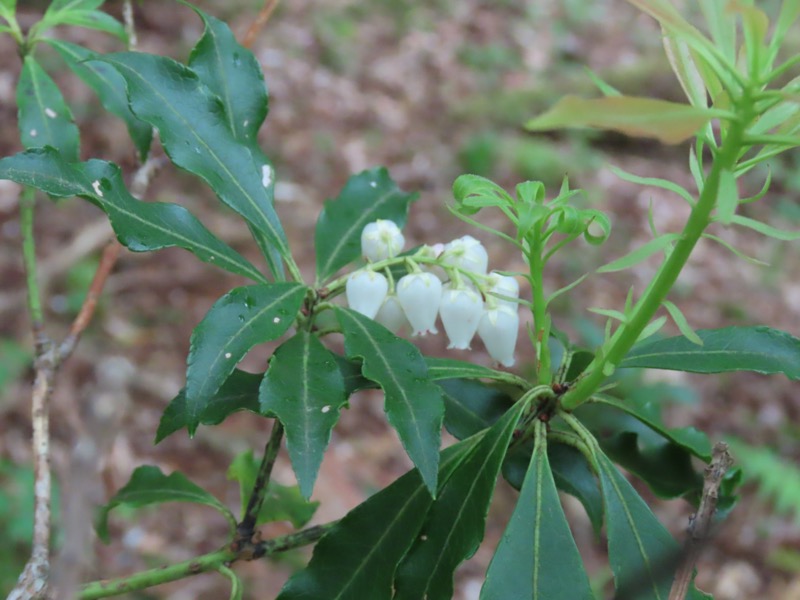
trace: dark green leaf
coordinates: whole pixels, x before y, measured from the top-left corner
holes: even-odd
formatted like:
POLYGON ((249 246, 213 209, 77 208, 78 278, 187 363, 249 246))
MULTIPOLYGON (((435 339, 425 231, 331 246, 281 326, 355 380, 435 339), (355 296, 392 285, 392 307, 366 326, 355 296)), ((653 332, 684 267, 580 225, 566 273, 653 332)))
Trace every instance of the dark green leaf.
POLYGON ((735 327, 696 331, 703 343, 701 347, 681 336, 639 343, 634 346, 619 366, 621 368, 649 368, 675 370, 699 373, 715 373, 737 371, 752 371, 764 374, 782 373, 792 380, 800 379, 800 340, 785 332, 762 326, 750 327, 735 327))
POLYGON ((659 522, 642 499, 606 456, 598 452, 598 466, 605 507, 610 562, 616 585, 617 597, 629 600, 664 600, 668 598, 677 559, 680 555, 679 546, 659 522))
POLYGON ((437 382, 444 392, 443 396, 445 405, 444 425, 448 432, 459 439, 464 439, 489 427, 497 421, 512 406, 513 400, 503 389, 472 380, 462 379, 451 379, 437 382))
POLYGON ((57 23, 54 22, 50 24, 72 25, 102 31, 110 34, 123 41, 127 41, 127 34, 123 25, 111 16, 101 11, 93 10, 71 10, 58 14, 57 23))
POLYGON ((109 542, 108 523, 108 514, 116 507, 122 505, 134 508, 155 504, 170 502, 184 502, 201 504, 212 507, 222 513, 229 522, 235 527, 235 519, 228 508, 208 492, 191 482, 181 473, 175 472, 168 476, 164 475, 157 466, 141 466, 136 469, 127 484, 105 505, 101 507, 97 515, 95 525, 98 537, 105 542, 109 542))
MULTIPOLYGON (((301 528, 312 518, 320 502, 310 502, 303 498, 298 486, 283 486, 271 480, 268 486, 264 501, 256 522, 257 526, 265 523, 279 521, 290 521, 295 528, 301 528)), ((255 484, 260 464, 253 455, 252 451, 246 451, 236 456, 228 469, 227 474, 228 479, 238 481, 240 485, 241 515, 245 514, 247 505, 255 484)))
MULTIPOLYGON (((287 241, 273 205, 273 168, 252 151, 252 145, 239 142, 228 128, 225 106, 208 88, 191 69, 169 58, 140 53, 117 53, 104 56, 102 60, 113 65, 126 80, 131 109, 139 118, 158 128, 161 141, 171 160, 180 167, 200 177, 209 184, 221 200, 237 212, 256 228, 283 257, 291 256, 287 241)), ((262 252, 270 259, 269 248, 262 248, 262 252)))
POLYGON ((457 566, 476 551, 483 537, 486 518, 499 471, 518 420, 527 403, 521 402, 513 407, 482 436, 475 449, 454 472, 431 507, 420 535, 399 567, 395 583, 395 600, 451 600, 453 592, 453 574, 457 566))
POLYGON ((317 268, 317 283, 320 284, 331 275, 360 256, 361 252, 360 239, 364 226, 378 219, 392 220, 401 228, 406 222, 409 203, 417 199, 418 194, 403 192, 390 177, 386 168, 375 168, 351 177, 336 199, 326 201, 317 221, 315 237, 317 268))
POLYGON ((339 417, 339 410, 347 401, 342 374, 332 354, 326 349, 315 335, 307 331, 300 331, 277 349, 270 360, 269 367, 260 388, 260 404, 262 413, 276 415, 285 427, 288 450, 301 491, 306 498, 310 497, 325 450, 330 440, 331 431, 339 417))
POLYGON ((341 372, 343 377, 345 393, 347 397, 356 392, 365 389, 374 389, 379 387, 376 383, 365 378, 361 374, 362 368, 361 361, 355 360, 350 360, 343 356, 334 353, 334 357, 341 372))
POLYGON ((119 167, 105 161, 91 160, 84 163, 67 163, 53 147, 32 150, 0 160, 0 178, 35 187, 53 196, 60 197, 81 196, 105 211, 120 242, 135 253, 177 246, 190 251, 201 260, 254 280, 263 281, 264 277, 253 265, 211 233, 186 209, 176 204, 143 202, 136 199, 125 189, 119 167))
POLYGON ((235 288, 218 300, 194 330, 191 337, 187 368, 186 403, 187 425, 190 435, 193 435, 208 404, 238 363, 254 345, 279 338, 294 322, 307 290, 303 285, 295 283, 273 283, 235 288))
MULTIPOLYGON (((580 451, 570 445, 550 442, 547 448, 548 458, 555 483, 558 489, 575 497, 581 502, 590 520, 595 534, 599 537, 603 521, 602 497, 600 493, 599 483, 586 459, 580 451)), ((503 466, 503 474, 507 481, 517 490, 521 489, 532 454, 533 444, 526 444, 509 453, 503 466)))
POLYGON ((152 138, 152 127, 139 119, 132 113, 129 107, 125 90, 125 81, 113 67, 101 62, 84 62, 96 56, 94 53, 78 45, 55 39, 49 38, 45 41, 54 48, 61 56, 69 68, 88 86, 95 92, 103 105, 107 110, 125 121, 130 136, 138 151, 140 160, 144 161, 149 151, 152 138))
MULTIPOLYGON (((200 417, 200 425, 217 425, 234 412, 245 410, 260 415, 258 395, 263 374, 255 374, 235 369, 216 393, 208 401, 200 417)), ((170 435, 188 426, 188 418, 185 394, 185 389, 182 389, 175 398, 171 401, 162 414, 154 443, 157 444, 170 435)))
POLYGON ((485 600, 532 600, 536 599, 559 600, 594 600, 594 596, 580 556, 562 508, 548 460, 547 443, 541 438, 536 445, 516 507, 489 566, 480 597, 485 600))
MULTIPOLYGON (((452 379, 458 378, 469 379, 491 379, 509 381, 513 376, 506 372, 499 371, 480 365, 464 361, 446 358, 432 357, 426 356, 425 360, 428 366, 428 372, 431 380, 452 379)), ((528 388, 525 380, 519 379, 520 387, 528 388)))
POLYGON ((390 424, 396 429, 408 455, 420 471, 422 477, 432 494, 436 491, 437 466, 444 409, 441 389, 429 380, 425 362, 417 347, 396 336, 376 322, 352 310, 336 307, 335 311, 345 337, 345 349, 348 359, 359 358, 363 360, 362 373, 365 377, 378 383, 385 393, 385 410, 390 424))
MULTIPOLYGON (((393 593, 393 580, 396 567, 418 535, 430 506, 433 501, 417 470, 414 469, 352 510, 323 537, 315 547, 313 556, 307 568, 297 573, 287 582, 277 600, 365 600, 391 600, 393 593)), ((443 452, 439 466, 439 483, 446 483, 453 471, 474 449, 481 436, 477 436, 448 448, 443 452)))
POLYGON ((68 161, 78 161, 79 147, 79 132, 68 106, 56 84, 32 56, 28 54, 25 58, 18 82, 16 98, 18 107, 18 123, 22 144, 27 148, 50 146, 58 149, 68 161))

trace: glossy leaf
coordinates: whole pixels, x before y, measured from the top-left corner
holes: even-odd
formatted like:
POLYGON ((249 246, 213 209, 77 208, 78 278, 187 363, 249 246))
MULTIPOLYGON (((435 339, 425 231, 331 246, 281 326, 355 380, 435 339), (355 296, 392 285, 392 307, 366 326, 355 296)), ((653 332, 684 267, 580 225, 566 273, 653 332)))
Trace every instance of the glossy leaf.
MULTIPOLYGON (((242 410, 247 410, 256 414, 260 414, 258 395, 263 374, 255 374, 235 369, 216 393, 207 402, 199 418, 200 424, 213 426, 223 422, 229 415, 242 410)), ((188 426, 189 420, 186 403, 185 389, 182 389, 174 399, 168 404, 161 417, 154 443, 157 444, 170 435, 188 426)))
MULTIPOLYGON (((307 568, 294 574, 284 587, 277 600, 307 600, 311 598, 330 600, 391 600, 393 596, 393 581, 396 567, 418 535, 433 500, 417 469, 408 473, 352 510, 317 543, 311 560, 307 568)), ((447 448, 442 454, 438 480, 445 484, 453 471, 474 449, 479 436, 447 448)))
POLYGON ((399 567, 395 583, 395 600, 418 600, 423 597, 432 600, 451 600, 453 593, 453 574, 457 566, 476 551, 483 537, 486 518, 498 475, 519 418, 528 403, 520 402, 513 407, 483 435, 475 449, 458 467, 444 486, 430 510, 420 536, 415 542, 399 567))
POLYGON ((293 324, 306 292, 304 285, 293 283, 273 283, 235 288, 220 298, 208 312, 192 333, 187 367, 186 402, 187 425, 190 435, 193 435, 208 404, 244 355, 255 345, 278 338, 293 324))
POLYGON ((492 369, 481 365, 459 360, 446 358, 432 357, 424 357, 428 367, 429 376, 433 380, 461 378, 466 379, 492 379, 496 380, 509 381, 513 379, 519 383, 520 387, 525 389, 530 386, 526 381, 520 378, 516 378, 509 373, 492 369))
POLYGON ((650 98, 623 96, 611 96, 593 99, 585 99, 569 95, 558 101, 554 107, 538 117, 527 122, 526 129, 533 131, 544 131, 569 127, 589 127, 614 130, 635 137, 655 138, 664 143, 677 144, 691 137, 712 119, 721 116, 721 111, 650 98))
POLYGON ((342 375, 344 384, 345 394, 348 397, 355 392, 366 389, 375 389, 379 387, 376 383, 365 378, 361 373, 362 368, 361 361, 355 360, 350 360, 343 356, 333 353, 335 359, 342 375))
MULTIPOLYGON (((298 486, 284 486, 271 479, 268 486, 262 507, 256 521, 256 526, 269 522, 288 521, 296 528, 300 528, 307 524, 316 512, 319 502, 310 502, 303 497, 298 486)), ((253 455, 252 451, 246 451, 236 456, 227 470, 227 479, 238 481, 240 485, 241 515, 245 514, 247 505, 255 485, 260 464, 253 455)))
POLYGON ((459 439, 464 439, 481 431, 491 426, 511 407, 513 400, 503 389, 472 380, 464 379, 450 379, 437 382, 444 392, 443 396, 445 407, 444 425, 448 432, 459 439))
POLYGON ((138 118, 130 111, 125 90, 125 81, 114 68, 109 65, 99 62, 85 62, 97 55, 79 45, 56 39, 49 38, 45 41, 59 53, 69 68, 88 86, 96 93, 102 104, 108 111, 124 120, 131 138, 139 154, 140 161, 146 159, 151 143, 153 130, 151 126, 138 118))
POLYGON ((107 214, 120 243, 133 252, 151 251, 169 247, 181 247, 191 252, 201 260, 254 280, 263 281, 264 277, 252 264, 210 232, 186 209, 176 204, 138 201, 125 188, 119 166, 93 159, 84 163, 69 163, 53 148, 31 150, 0 160, 0 179, 9 179, 21 184, 33 186, 55 197, 79 196, 93 203, 107 214))
POLYGON ((57 17, 48 20, 48 25, 70 25, 102 31, 110 34, 122 41, 126 41, 128 36, 123 25, 110 15, 98 10, 70 10, 59 13, 57 17))
POLYGON ((128 483, 105 505, 99 511, 96 518, 95 525, 98 537, 105 542, 109 543, 108 522, 108 514, 119 505, 134 508, 169 502, 184 502, 200 504, 212 507, 221 512, 235 529, 235 519, 228 508, 208 492, 191 482, 182 473, 174 472, 168 476, 164 475, 157 466, 141 466, 134 471, 128 483))
POLYGON ((24 147, 29 148, 51 146, 59 150, 67 161, 78 161, 79 145, 79 132, 69 108, 56 84, 30 53, 25 58, 18 82, 16 96, 18 108, 18 123, 21 140, 24 147))
POLYGON ((604 499, 610 564, 614 577, 618 597, 633 600, 667 600, 677 560, 681 555, 679 546, 659 522, 639 495, 605 455, 599 453, 597 457, 599 474, 604 499))
POLYGON ((347 401, 342 374, 332 354, 326 349, 315 335, 307 331, 300 331, 277 349, 270 360, 269 367, 262 383, 259 394, 262 413, 276 415, 285 428, 288 450, 297 479, 304 497, 310 497, 325 450, 330 440, 331 432, 339 417, 339 410, 347 401))
POLYGON ((792 380, 800 379, 800 340, 785 332, 761 326, 751 327, 735 327, 696 331, 704 346, 698 346, 682 336, 645 342, 635 345, 620 364, 619 368, 648 368, 685 371, 699 373, 714 373, 738 371, 752 371, 764 374, 782 373, 792 380))
POLYGON ((487 571, 486 579, 479 597, 483 600, 594 600, 594 595, 568 523, 564 514, 548 460, 547 444, 542 435, 537 441, 516 506, 487 571))
POLYGON ((410 343, 396 336, 376 322, 354 311, 337 307, 335 311, 345 337, 345 349, 348 359, 360 358, 363 362, 362 375, 379 384, 385 395, 385 408, 388 420, 397 431, 407 453, 418 469, 432 494, 436 491, 437 464, 441 435, 441 427, 444 411, 441 389, 429 380, 425 362, 418 349, 410 343))
MULTIPOLYGON (((224 202, 256 228, 283 257, 288 257, 290 253, 285 235, 273 206, 271 178, 266 178, 265 169, 271 169, 270 164, 260 164, 260 157, 254 154, 250 146, 239 142, 228 128, 225 107, 191 69, 169 58, 140 53, 116 53, 104 56, 102 60, 112 65, 126 79, 131 109, 140 118, 158 129, 161 142, 173 162, 178 166, 202 178, 224 202)), ((262 252, 269 258, 269 248, 262 248, 262 252)))
POLYGON ((403 192, 390 177, 387 170, 383 167, 364 171, 357 175, 351 177, 336 199, 326 201, 316 225, 315 240, 317 272, 317 284, 321 283, 344 266, 358 258, 361 253, 361 233, 364 226, 378 219, 392 220, 401 228, 406 222, 409 204, 417 198, 419 194, 403 192))

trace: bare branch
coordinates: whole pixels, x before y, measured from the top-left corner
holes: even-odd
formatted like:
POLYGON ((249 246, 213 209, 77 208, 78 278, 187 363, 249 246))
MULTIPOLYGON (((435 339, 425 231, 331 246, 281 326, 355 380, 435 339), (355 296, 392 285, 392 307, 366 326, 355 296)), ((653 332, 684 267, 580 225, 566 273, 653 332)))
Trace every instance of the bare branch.
POLYGON ((260 31, 264 27, 279 4, 279 0, 266 0, 258 15, 246 32, 242 45, 250 49, 260 31))

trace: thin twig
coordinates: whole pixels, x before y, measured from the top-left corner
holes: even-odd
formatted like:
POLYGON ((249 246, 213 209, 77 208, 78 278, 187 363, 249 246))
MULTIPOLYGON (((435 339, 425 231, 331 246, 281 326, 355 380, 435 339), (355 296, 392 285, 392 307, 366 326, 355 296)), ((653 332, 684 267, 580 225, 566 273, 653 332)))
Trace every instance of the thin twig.
POLYGON ((685 544, 683 559, 679 567, 670 592, 669 600, 685 600, 692 579, 695 565, 702 549, 710 536, 714 516, 716 511, 720 486, 726 473, 733 463, 733 459, 729 453, 727 444, 719 441, 713 448, 711 461, 705 470, 703 492, 697 512, 690 520, 689 527, 689 535, 685 544))
POLYGON ((138 44, 138 40, 136 31, 132 4, 131 0, 125 0, 123 4, 123 18, 125 29, 128 39, 128 50, 135 50, 138 44))
POLYGON ((279 0, 265 0, 265 2, 255 19, 246 32, 242 45, 246 48, 250 48, 254 42, 261 29, 264 27, 279 4, 279 0))

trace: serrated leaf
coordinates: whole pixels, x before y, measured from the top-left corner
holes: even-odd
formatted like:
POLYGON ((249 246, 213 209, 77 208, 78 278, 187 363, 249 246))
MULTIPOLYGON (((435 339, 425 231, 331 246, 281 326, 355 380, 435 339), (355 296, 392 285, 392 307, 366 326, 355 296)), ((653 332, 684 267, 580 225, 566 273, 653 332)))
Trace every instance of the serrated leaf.
MULTIPOLYGON (((270 479, 264 498, 264 502, 256 521, 256 526, 269 522, 288 521, 296 528, 300 528, 307 524, 316 512, 319 502, 310 502, 302 497, 299 486, 284 486, 270 479)), ((243 518, 256 481, 260 463, 254 457, 252 451, 246 451, 236 456, 227 470, 227 479, 240 482, 241 514, 243 518)))
POLYGON ((547 444, 543 436, 538 438, 516 506, 487 571, 486 578, 479 597, 483 600, 594 600, 594 595, 579 553, 563 511, 548 460, 547 444))
POLYGON ((605 455, 598 453, 597 463, 605 505, 605 510, 610 563, 614 577, 618 597, 633 600, 664 600, 668 598, 676 563, 680 556, 680 547, 658 521, 646 504, 605 455))
MULTIPOLYGON (((242 410, 247 410, 255 414, 260 414, 258 396, 263 374, 255 374, 235 369, 217 392, 208 400, 199 420, 200 424, 212 426, 223 422, 229 415, 242 410)), ((188 426, 189 418, 186 404, 185 389, 182 389, 168 405, 162 414, 157 431, 154 444, 160 443, 163 439, 188 426)))
POLYGON ((244 355, 255 345, 278 338, 293 324, 306 293, 305 286, 295 283, 272 283, 235 288, 223 296, 215 303, 192 333, 187 363, 186 408, 188 431, 193 435, 208 404, 244 355))
MULTIPOLYGON (((393 580, 396 567, 418 535, 433 500, 420 476, 419 471, 414 469, 352 510, 327 533, 317 544, 308 567, 294 574, 282 590, 277 600, 307 600, 311 598, 330 600, 391 600, 393 595, 393 580)), ((482 436, 477 436, 448 448, 442 453, 438 479, 441 485, 446 483, 455 468, 469 456, 482 436)))
POLYGON ((152 139, 153 127, 136 117, 129 108, 125 89, 125 81, 114 68, 109 65, 98 62, 84 62, 96 56, 94 53, 78 45, 48 37, 45 41, 59 53, 69 68, 88 86, 95 92, 106 110, 119 117, 125 121, 129 134, 139 154, 140 160, 144 161, 148 154, 152 139))
POLYGON ((418 349, 410 343, 396 336, 378 323, 352 310, 336 307, 335 311, 345 337, 345 351, 349 359, 359 358, 363 360, 362 373, 365 377, 378 383, 385 393, 385 410, 390 424, 396 429, 406 451, 420 472, 431 493, 435 495, 438 457, 444 408, 441 389, 429 380, 426 365, 418 349))
POLYGON ((663 235, 648 242, 620 258, 598 268, 596 272, 601 273, 613 272, 623 270, 631 267, 645 260, 657 252, 663 251, 679 238, 681 234, 673 233, 663 234, 663 235))
POLYGON ((125 506, 136 508, 154 504, 170 502, 184 502, 202 504, 214 508, 223 514, 235 529, 236 521, 229 509, 211 494, 193 483, 179 472, 174 472, 168 476, 164 475, 157 466, 141 466, 134 471, 129 481, 106 505, 102 506, 96 516, 95 527, 98 535, 105 543, 109 543, 108 522, 108 515, 117 506, 125 506))
MULTIPOLYGON (((265 169, 271 166, 262 163, 249 144, 240 143, 228 128, 224 106, 191 69, 169 58, 142 53, 117 53, 104 56, 101 60, 112 65, 126 79, 131 108, 136 116, 157 128, 161 141, 171 160, 178 166, 202 178, 215 192, 222 201, 243 217, 262 234, 282 257, 289 258, 290 252, 284 231, 273 206, 271 176, 266 178, 265 169)), ((270 248, 261 248, 266 257, 271 257, 270 248)))
POLYGON ((682 312, 675 304, 665 299, 662 304, 668 311, 673 321, 684 336, 693 343, 702 346, 703 342, 689 324, 682 312))
POLYGON ((59 150, 68 161, 78 161, 79 145, 79 132, 72 115, 58 87, 32 55, 28 54, 25 58, 17 86, 16 97, 18 108, 18 123, 21 140, 25 148, 51 146, 59 150))
POLYGON ((211 233, 186 209, 176 204, 139 201, 128 192, 124 185, 120 168, 112 163, 92 159, 84 163, 68 163, 53 147, 31 150, 0 160, 0 178, 35 187, 55 197, 79 196, 93 203, 107 214, 120 243, 133 252, 151 251, 169 247, 180 247, 191 252, 201 260, 253 280, 263 281, 264 277, 251 263, 211 233))
POLYGON ((382 167, 364 171, 350 178, 336 199, 326 201, 317 221, 315 235, 317 284, 319 284, 361 255, 361 234, 364 226, 378 219, 391 220, 402 228, 406 222, 409 203, 417 199, 418 194, 403 192, 390 177, 388 171, 382 167))
POLYGON ((307 331, 300 331, 277 349, 270 360, 268 369, 259 391, 261 413, 276 415, 285 428, 288 452, 304 498, 310 498, 320 465, 330 439, 331 432, 339 417, 339 410, 347 401, 342 374, 332 354, 326 349, 315 335, 307 331))
POLYGON ((615 130, 630 136, 655 138, 664 143, 677 144, 691 137, 712 119, 727 114, 722 111, 683 104, 658 99, 627 96, 611 96, 593 99, 586 99, 568 95, 559 100, 550 110, 526 123, 526 128, 531 131, 544 131, 568 127, 589 127, 615 130))
MULTIPOLYGON (((603 522, 603 504, 598 481, 589 464, 581 452, 570 445, 550 442, 547 447, 548 461, 556 486, 560 490, 577 498, 584 507, 596 536, 599 538, 603 522)), ((533 446, 529 443, 519 447, 507 456, 503 466, 503 475, 512 487, 518 490, 522 488, 528 467, 531 461, 533 446)))
POLYGON ((451 600, 453 592, 453 574, 457 566, 476 551, 483 537, 486 518, 498 475, 514 430, 522 412, 527 406, 527 402, 520 402, 515 405, 483 435, 474 450, 456 469, 443 488, 431 507, 420 536, 414 543, 398 569, 395 581, 395 600, 418 600, 423 597, 432 600, 451 600))
POLYGON ((764 374, 782 373, 792 380, 800 379, 800 340, 785 332, 761 326, 751 327, 733 327, 696 331, 704 346, 697 346, 682 336, 643 342, 635 345, 620 364, 619 368, 650 368, 703 373, 714 373, 738 371, 752 371, 764 374))
POLYGON ((442 388, 445 408, 444 425, 449 433, 459 439, 465 439, 493 425, 513 405, 513 399, 503 389, 472 380, 464 379, 450 379, 436 382, 442 388))
POLYGON ((58 14, 57 21, 48 21, 52 25, 72 25, 102 31, 110 34, 122 41, 127 41, 127 34, 123 25, 110 15, 98 10, 69 10, 58 14))

